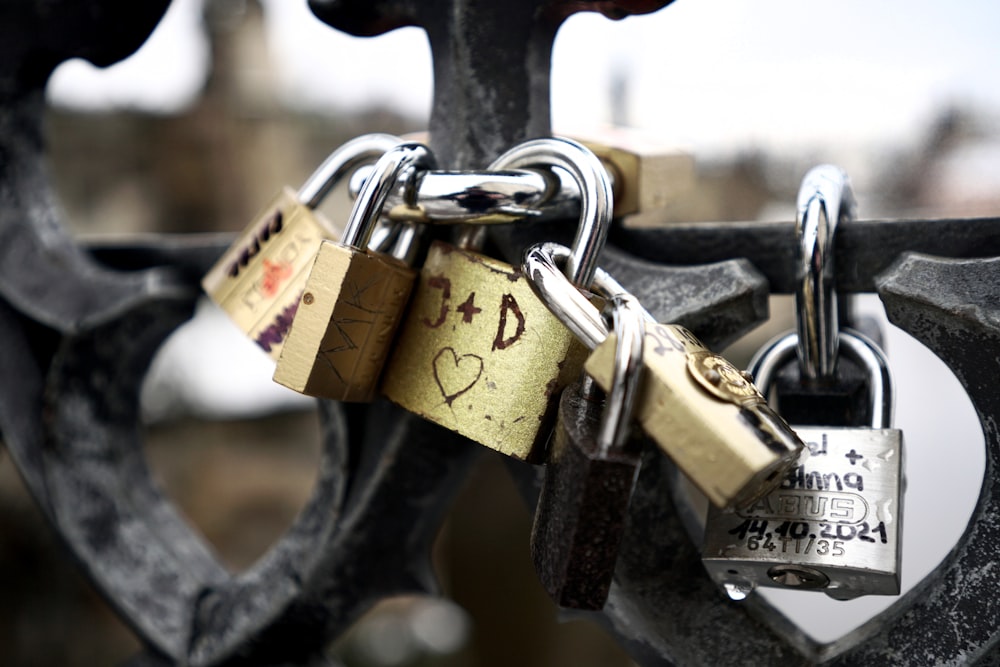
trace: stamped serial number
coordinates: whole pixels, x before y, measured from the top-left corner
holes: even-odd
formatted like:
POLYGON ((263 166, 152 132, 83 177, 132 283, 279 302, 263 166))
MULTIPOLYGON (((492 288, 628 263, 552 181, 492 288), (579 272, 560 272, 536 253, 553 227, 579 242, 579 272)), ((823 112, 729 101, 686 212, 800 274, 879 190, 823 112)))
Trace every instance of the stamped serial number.
POLYGON ((766 520, 748 519, 727 532, 745 543, 748 550, 754 551, 760 549, 784 553, 809 554, 841 556, 845 553, 844 544, 854 540, 862 542, 888 544, 888 534, 883 521, 872 527, 866 522, 856 525, 821 522, 795 521, 770 522, 766 520))

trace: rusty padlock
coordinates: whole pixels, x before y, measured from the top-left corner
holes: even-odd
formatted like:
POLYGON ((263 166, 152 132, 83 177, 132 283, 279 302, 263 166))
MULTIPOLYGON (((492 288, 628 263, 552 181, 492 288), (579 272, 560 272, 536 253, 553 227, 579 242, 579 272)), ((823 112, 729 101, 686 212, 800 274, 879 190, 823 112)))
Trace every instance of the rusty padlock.
POLYGON ((540 580, 558 606, 581 609, 601 609, 606 601, 626 523, 628 507, 641 462, 641 444, 631 439, 631 423, 642 370, 645 319, 643 310, 632 296, 619 294, 609 300, 613 318, 615 362, 611 387, 603 401, 604 393, 588 378, 565 389, 560 400, 559 412, 546 463, 545 477, 536 509, 531 538, 531 556, 540 580))

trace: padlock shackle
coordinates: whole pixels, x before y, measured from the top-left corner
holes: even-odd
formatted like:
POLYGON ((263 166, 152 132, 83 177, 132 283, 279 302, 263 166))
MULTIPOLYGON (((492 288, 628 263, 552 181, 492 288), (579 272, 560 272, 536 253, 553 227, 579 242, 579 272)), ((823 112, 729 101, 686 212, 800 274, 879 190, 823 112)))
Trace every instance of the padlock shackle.
MULTIPOLYGON (((894 404, 891 373, 885 355, 875 342, 857 331, 841 330, 839 334, 839 349, 865 372, 869 380, 868 386, 871 405, 871 428, 892 428, 894 404)), ((779 371, 795 358, 799 344, 797 333, 792 332, 775 338, 766 345, 751 359, 748 370, 761 393, 768 398, 773 382, 779 371)))
POLYGON ((335 150, 313 173, 300 188, 297 193, 298 200, 310 209, 316 208, 336 185, 342 179, 364 164, 373 161, 402 142, 401 138, 387 134, 369 134, 352 139, 335 150))
POLYGON ((593 152, 577 142, 563 138, 546 138, 529 141, 516 146, 500 156, 489 166, 489 170, 501 170, 547 166, 556 166, 565 170, 572 176, 580 190, 581 209, 580 220, 565 269, 565 274, 573 284, 585 288, 593 282, 598 266, 598 257, 605 244, 613 213, 613 196, 611 179, 600 160, 593 152))
POLYGON ((636 298, 630 294, 617 293, 611 296, 609 304, 616 341, 611 387, 607 395, 598 433, 597 446, 603 455, 622 448, 629 436, 644 367, 643 362, 645 331, 645 311, 636 298))
POLYGON ((430 149, 420 143, 401 143, 386 151, 377 161, 370 176, 366 181, 353 207, 341 239, 341 244, 360 249, 365 249, 379 220, 382 209, 389 196, 401 180, 408 180, 407 172, 411 172, 415 175, 416 170, 434 169, 436 161, 430 149))
POLYGON ((800 251, 796 273, 796 306, 798 341, 797 350, 801 375, 807 383, 830 379, 835 375, 839 337, 838 309, 834 267, 834 246, 835 232, 839 222, 852 220, 855 216, 856 204, 852 188, 845 172, 833 165, 820 165, 810 170, 804 178, 797 196, 797 211, 795 231, 800 251))
MULTIPOLYGON (((404 188, 397 187, 385 205, 390 208, 386 216, 392 221, 409 221, 437 225, 471 224, 478 226, 506 224, 523 219, 536 221, 561 219, 578 216, 580 195, 575 183, 563 185, 562 179, 549 168, 478 172, 433 170, 423 173, 408 196, 404 188)), ((354 172, 349 183, 349 193, 355 199, 372 170, 371 166, 363 166, 354 172)))
MULTIPOLYGON (((568 263, 572 255, 569 248, 553 242, 545 242, 531 246, 525 250, 522 268, 534 292, 555 316, 589 349, 595 349, 608 337, 609 329, 601 313, 577 287, 573 285, 557 264, 561 262, 568 263)), ((595 294, 610 299, 619 294, 631 295, 622 285, 603 269, 595 267, 593 280, 586 287, 595 294)), ((648 322, 655 322, 652 316, 639 304, 644 319, 648 322)))
POLYGON ((419 229, 415 223, 403 222, 398 222, 380 226, 374 230, 368 243, 368 250, 393 257, 408 265, 412 265, 415 259, 419 229))

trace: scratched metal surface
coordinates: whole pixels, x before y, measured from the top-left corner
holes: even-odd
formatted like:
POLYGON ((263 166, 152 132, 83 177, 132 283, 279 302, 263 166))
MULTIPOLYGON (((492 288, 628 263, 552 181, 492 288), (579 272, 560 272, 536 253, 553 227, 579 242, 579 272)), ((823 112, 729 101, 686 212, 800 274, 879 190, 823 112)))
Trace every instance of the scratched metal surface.
MULTIPOLYGON (((436 590, 428 562, 430 543, 479 449, 383 401, 367 407, 320 403, 324 449, 313 496, 292 529, 255 567, 239 576, 229 574, 150 481, 138 423, 138 392, 150 358, 164 338, 191 315, 201 277, 228 241, 220 236, 148 237, 101 248, 81 248, 63 229, 45 170, 41 123, 45 80, 58 62, 77 56, 108 65, 137 49, 167 8, 168 1, 51 2, 2 4, 0 12, 0 237, 0 425, 3 441, 38 504, 76 562, 134 631, 146 648, 131 665, 328 665, 322 648, 378 599, 401 592, 436 590)), ((760 664, 998 664, 997 548, 1000 543, 1000 484, 996 476, 1000 403, 993 370, 1000 355, 1000 263, 995 220, 941 221, 859 222, 845 227, 837 247, 848 291, 878 290, 893 322, 913 334, 948 363, 972 397, 986 435, 986 472, 978 507, 963 538, 935 572, 886 612, 833 645, 817 645, 759 598, 739 606, 726 601, 708 579, 670 501, 670 469, 661 455, 647 451, 610 600, 596 616, 640 664, 735 665, 752 653, 760 664), (913 254, 932 249, 945 259, 913 254)), ((468 0, 310 0, 317 17, 346 32, 373 35, 406 24, 427 30, 434 57, 433 147, 445 169, 483 167, 503 150, 524 139, 549 134, 548 77, 552 40, 560 22, 575 11, 596 10, 612 17, 660 9, 667 1, 513 0, 499 4, 468 0)), ((729 225, 619 232, 603 261, 660 319, 684 322, 713 346, 730 340, 766 317, 766 291, 787 291, 791 228, 785 223, 761 228, 729 225)), ((491 239, 511 257, 552 229, 496 229, 491 239)), ((533 468, 512 462, 510 468, 530 499, 537 477, 533 468)))

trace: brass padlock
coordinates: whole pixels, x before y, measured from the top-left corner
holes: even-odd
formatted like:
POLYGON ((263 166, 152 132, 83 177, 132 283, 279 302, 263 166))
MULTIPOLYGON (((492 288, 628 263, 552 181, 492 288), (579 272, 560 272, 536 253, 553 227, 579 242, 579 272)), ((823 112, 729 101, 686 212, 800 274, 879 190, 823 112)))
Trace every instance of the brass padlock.
POLYGON ((651 135, 620 127, 608 127, 578 139, 598 156, 612 176, 616 215, 626 227, 646 227, 662 223, 664 210, 686 193, 694 189, 697 171, 693 156, 680 150, 676 146, 666 144, 651 135))
POLYGON ((398 325, 405 311, 416 274, 409 266, 389 255, 368 250, 368 243, 389 192, 406 173, 433 168, 434 159, 428 148, 418 144, 402 144, 385 153, 378 161, 355 204, 340 243, 323 240, 305 285, 293 324, 283 347, 274 375, 275 381, 301 393, 340 401, 363 402, 372 399, 398 325))
POLYGON ((641 463, 642 442, 631 438, 631 422, 642 371, 645 319, 641 306, 631 295, 615 295, 610 301, 616 338, 614 379, 604 401, 603 394, 589 378, 565 388, 560 400, 558 417, 545 466, 545 476, 536 508, 531 537, 531 556, 542 585, 558 606, 581 609, 601 609, 606 601, 626 523, 629 504, 641 463))
MULTIPOLYGON (((712 503, 721 507, 745 504, 772 491, 794 463, 803 444, 782 419, 767 404, 754 385, 728 361, 707 349, 695 336, 680 326, 659 324, 649 317, 643 361, 646 370, 635 415, 647 434, 662 448, 712 503)), ((556 264, 568 256, 568 249, 551 242, 530 247, 525 256, 525 272, 544 303, 593 351, 586 361, 585 369, 604 390, 611 388, 615 343, 596 309, 562 278, 556 264)), ((598 269, 592 288, 600 295, 625 291, 608 274, 598 269)))
POLYGON ((338 236, 335 228, 314 209, 337 183, 363 163, 376 159, 401 141, 389 135, 373 134, 354 139, 335 150, 296 193, 286 187, 261 212, 203 278, 202 287, 211 299, 225 310, 240 328, 276 361, 296 312, 305 281, 321 241, 338 236))
MULTIPOLYGON (((758 586, 822 591, 835 599, 850 599, 864 594, 899 595, 900 581, 903 444, 901 431, 891 428, 892 395, 890 378, 884 355, 873 342, 854 332, 841 331, 838 347, 869 373, 872 423, 869 427, 854 428, 813 425, 792 427, 808 445, 794 468, 788 472, 777 490, 748 506, 724 512, 710 506, 705 528, 703 562, 710 575, 735 599, 741 599, 758 586)), ((793 333, 771 344, 750 366, 763 392, 767 392, 778 369, 794 358, 798 336, 793 333)))
MULTIPOLYGON (((519 268, 480 254, 438 242, 431 246, 395 350, 384 375, 382 390, 385 396, 406 409, 502 453, 524 460, 538 461, 548 437, 560 389, 579 376, 585 352, 574 337, 535 296, 519 268)), ((606 173, 594 154, 576 143, 560 139, 542 139, 525 143, 500 156, 490 169, 508 169, 554 165, 570 171, 583 193, 582 215, 574 246, 574 259, 567 268, 572 280, 579 285, 589 284, 611 220, 612 196, 606 173)))

